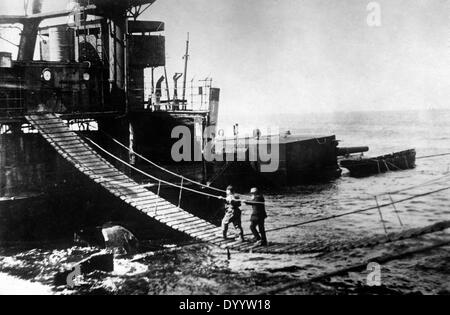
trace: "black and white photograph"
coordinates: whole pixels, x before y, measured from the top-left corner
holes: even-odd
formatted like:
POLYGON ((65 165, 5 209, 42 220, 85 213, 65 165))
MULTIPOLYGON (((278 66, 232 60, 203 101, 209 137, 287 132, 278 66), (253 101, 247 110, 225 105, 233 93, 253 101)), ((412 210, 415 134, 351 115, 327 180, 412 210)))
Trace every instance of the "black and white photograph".
POLYGON ((0 0, 0 295, 137 295, 174 297, 167 306, 182 312, 209 313, 228 311, 272 312, 281 307, 277 297, 316 296, 450 295, 450 0, 0 0))

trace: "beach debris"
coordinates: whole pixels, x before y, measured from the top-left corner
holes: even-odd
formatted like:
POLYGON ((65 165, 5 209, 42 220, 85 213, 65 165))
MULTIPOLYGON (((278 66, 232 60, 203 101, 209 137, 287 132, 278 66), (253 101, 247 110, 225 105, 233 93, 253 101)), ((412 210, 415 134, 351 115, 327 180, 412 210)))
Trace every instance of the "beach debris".
POLYGON ((56 274, 54 280, 54 284, 57 286, 67 286, 71 288, 75 287, 75 279, 78 277, 88 275, 94 272, 99 271, 109 273, 114 271, 114 255, 106 251, 102 251, 92 255, 87 258, 82 260, 74 265, 70 268, 56 274))

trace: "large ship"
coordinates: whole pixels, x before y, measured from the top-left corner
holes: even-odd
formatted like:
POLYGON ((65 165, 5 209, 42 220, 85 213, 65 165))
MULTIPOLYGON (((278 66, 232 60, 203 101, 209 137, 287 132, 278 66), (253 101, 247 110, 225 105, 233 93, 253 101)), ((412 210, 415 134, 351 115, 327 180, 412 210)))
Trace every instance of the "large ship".
MULTIPOLYGON (((230 163, 209 161, 193 158, 196 150, 203 151, 207 142, 216 141, 220 91, 209 79, 198 82, 187 80, 188 50, 185 57, 184 73, 177 73, 169 79, 166 68, 164 22, 138 20, 141 15, 157 0, 88 0, 68 1, 66 10, 47 12, 42 11, 45 0, 35 0, 30 3, 29 13, 22 15, 0 15, 0 24, 20 28, 20 40, 16 59, 9 51, 0 53, 0 243, 22 240, 31 241, 71 237, 75 231, 85 226, 97 226, 109 221, 121 222, 135 230, 138 237, 169 237, 172 232, 161 226, 155 225, 136 209, 128 208, 79 171, 38 132, 26 117, 31 114, 54 113, 81 136, 91 139, 136 168, 171 181, 179 180, 178 174, 197 182, 223 188, 234 181, 241 183, 243 176, 249 178, 247 186, 259 182, 261 178, 284 185, 300 179, 308 180, 325 170, 333 177, 340 174, 336 159, 337 143, 334 136, 311 138, 281 137, 282 155, 281 168, 271 174, 262 174, 260 162, 247 159, 230 163), (192 158, 182 162, 175 162, 170 154, 177 139, 172 138, 172 132, 177 125, 187 127, 191 134, 192 158), (162 77, 155 77, 157 73, 164 73, 162 77), (156 164, 147 164, 147 158, 156 164)), ((183 208, 213 222, 217 222, 220 202, 200 196, 203 202, 197 201, 198 196, 185 192, 183 208)), ((179 197, 179 191, 172 187, 149 185, 149 189, 175 202, 179 197)), ((145 179, 138 173, 128 175, 145 184, 145 179)))

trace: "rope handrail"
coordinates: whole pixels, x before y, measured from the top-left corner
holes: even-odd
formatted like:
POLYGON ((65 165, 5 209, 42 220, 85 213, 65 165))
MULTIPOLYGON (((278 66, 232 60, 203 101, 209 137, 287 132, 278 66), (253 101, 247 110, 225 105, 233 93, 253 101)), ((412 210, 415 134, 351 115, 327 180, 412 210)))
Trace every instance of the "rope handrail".
MULTIPOLYGON (((445 191, 450 190, 450 186, 442 188, 433 191, 415 195, 399 200, 393 202, 382 204, 376 206, 344 213, 327 217, 315 219, 277 228, 269 229, 265 232, 271 232, 283 230, 323 221, 326 221, 342 217, 374 210, 378 210, 382 208, 388 207, 408 201, 412 200, 437 193, 445 191)), ((168 185, 174 187, 209 197, 215 198, 221 200, 225 199, 223 197, 210 194, 202 192, 162 180, 143 171, 115 156, 100 146, 90 139, 86 138, 92 144, 105 153, 123 164, 140 173, 154 180, 168 185)))
POLYGON ((106 135, 108 137, 114 142, 129 152, 135 155, 141 159, 157 168, 183 180, 197 185, 201 187, 213 190, 218 192, 225 193, 226 191, 221 189, 206 185, 190 179, 184 176, 171 171, 152 161, 146 158, 142 155, 136 152, 125 145, 110 135, 103 131, 101 132, 106 135))
POLYGON ((416 188, 424 186, 440 183, 438 182, 450 176, 450 172, 445 172, 444 175, 437 178, 426 181, 416 185, 411 186, 401 189, 394 191, 386 192, 378 194, 377 196, 389 195, 396 194, 410 190, 416 188))
POLYGON ((319 218, 290 225, 282 227, 270 229, 266 230, 266 232, 270 232, 282 230, 305 225, 338 218, 346 216, 370 211, 391 206, 397 204, 412 200, 426 196, 445 191, 450 190, 450 186, 443 188, 429 192, 425 193, 419 194, 389 203, 381 204, 377 206, 357 210, 340 214, 322 218, 319 218))
MULTIPOLYGON (((215 198, 219 200, 225 200, 224 196, 219 196, 207 193, 183 186, 163 180, 147 173, 126 162, 103 148, 92 140, 86 137, 84 137, 86 140, 103 152, 114 159, 123 164, 134 170, 151 179, 152 179, 161 184, 162 183, 179 189, 188 191, 208 197, 215 198)), ((144 185, 140 185, 140 187, 145 188, 150 187, 149 183, 144 185)), ((267 202, 260 202, 252 201, 252 203, 264 204, 267 205, 267 202)), ((246 200, 240 200, 238 201, 246 202, 246 200)))
MULTIPOLYGON (((92 140, 86 137, 85 138, 86 140, 103 152, 114 159, 123 164, 147 177, 156 181, 156 182, 165 184, 179 189, 183 188, 184 190, 209 197, 212 197, 220 200, 223 199, 219 196, 210 194, 193 189, 185 187, 181 187, 181 186, 161 179, 151 175, 139 169, 119 158, 114 155, 103 148, 92 140)), ((141 185, 144 188, 149 186, 147 185, 141 185)))

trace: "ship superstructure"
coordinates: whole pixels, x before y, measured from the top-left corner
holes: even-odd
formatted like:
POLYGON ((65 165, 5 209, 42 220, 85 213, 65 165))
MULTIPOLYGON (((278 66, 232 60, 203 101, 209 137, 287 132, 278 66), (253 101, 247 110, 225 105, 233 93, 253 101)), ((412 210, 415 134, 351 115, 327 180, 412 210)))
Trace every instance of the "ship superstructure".
MULTIPOLYGON (((26 115, 50 113, 57 114, 73 130, 96 139, 110 150, 125 156, 131 164, 139 163, 134 156, 111 142, 113 138, 127 145, 130 152, 139 152, 163 164, 173 164, 170 155, 172 144, 171 131, 176 126, 187 126, 192 133, 192 145, 203 146, 203 129, 216 125, 220 91, 212 86, 212 79, 196 82, 186 79, 186 73, 169 75, 166 66, 164 23, 159 21, 147 21, 138 19, 156 0, 90 0, 68 1, 65 10, 44 12, 45 0, 35 0, 30 2, 26 15, 0 16, 0 25, 19 29, 20 39, 16 53, 0 51, 0 220, 21 222, 21 227, 12 232, 3 228, 0 239, 35 238, 42 233, 51 235, 54 230, 61 230, 60 221, 69 228, 81 225, 87 210, 98 209, 86 220, 97 224, 101 213, 108 213, 112 220, 116 209, 108 209, 107 202, 96 200, 82 176, 49 146, 27 120, 26 115), (31 220, 36 214, 39 219, 38 227, 31 220), (164 73, 162 77, 155 78, 157 73, 164 73), (67 209, 63 215, 58 209, 67 209)), ((202 181, 205 173, 202 163, 175 166, 177 171, 186 172, 202 181)))

